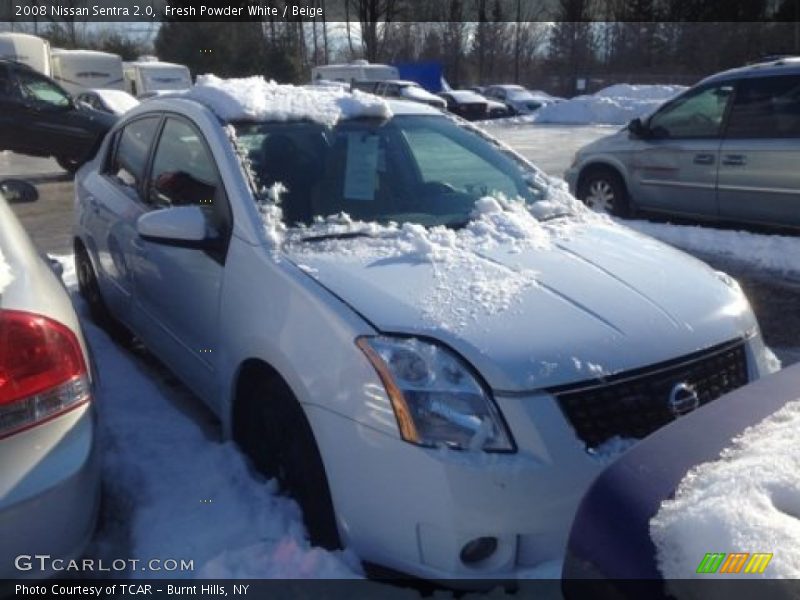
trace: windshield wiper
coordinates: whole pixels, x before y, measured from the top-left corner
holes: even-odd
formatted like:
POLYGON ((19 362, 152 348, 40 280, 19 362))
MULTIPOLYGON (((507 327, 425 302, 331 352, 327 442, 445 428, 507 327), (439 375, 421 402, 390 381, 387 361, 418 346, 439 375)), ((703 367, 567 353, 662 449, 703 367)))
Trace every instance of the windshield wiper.
POLYGON ((368 231, 347 231, 349 232, 330 233, 326 234, 314 235, 300 238, 301 241, 306 242, 313 242, 337 239, 349 239, 363 237, 376 237, 368 231))

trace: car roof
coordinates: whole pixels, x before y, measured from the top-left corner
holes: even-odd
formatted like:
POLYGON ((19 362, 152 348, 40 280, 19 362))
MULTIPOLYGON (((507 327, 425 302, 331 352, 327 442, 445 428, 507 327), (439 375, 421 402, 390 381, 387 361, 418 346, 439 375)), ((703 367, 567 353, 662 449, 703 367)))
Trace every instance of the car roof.
POLYGON ((775 60, 760 62, 720 72, 703 79, 700 83, 704 84, 721 81, 754 77, 782 75, 796 75, 800 74, 800 57, 792 56, 794 57, 782 57, 775 60))
MULTIPOLYGON (((205 115, 214 115, 219 122, 226 122, 215 114, 211 106, 192 98, 182 97, 180 91, 162 96, 158 96, 131 109, 125 116, 126 121, 135 116, 157 112, 176 112, 191 117, 199 118, 205 115)), ((383 98, 389 105, 393 115, 436 115, 441 116, 441 111, 429 105, 412 101, 390 98, 383 98)))

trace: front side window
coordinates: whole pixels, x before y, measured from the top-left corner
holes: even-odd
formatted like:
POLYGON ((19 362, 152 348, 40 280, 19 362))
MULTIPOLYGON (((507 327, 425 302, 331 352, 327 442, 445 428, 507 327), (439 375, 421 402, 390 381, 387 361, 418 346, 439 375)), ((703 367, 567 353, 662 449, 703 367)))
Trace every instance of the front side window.
POLYGON ((800 75, 745 79, 738 83, 726 133, 727 138, 800 138, 800 75))
POLYGON ((150 203, 160 207, 183 206, 193 205, 210 206, 214 203, 219 183, 216 168, 203 140, 195 129, 182 119, 167 118, 154 157, 150 185, 150 203))
POLYGON ((313 223, 313 219, 345 212, 355 219, 382 223, 409 222, 430 226, 440 225, 461 226, 469 220, 476 201, 484 196, 502 194, 511 199, 533 202, 542 197, 544 191, 532 185, 528 168, 473 132, 442 116, 399 115, 387 121, 365 119, 342 121, 332 129, 310 122, 278 123, 245 123, 236 125, 239 144, 247 150, 258 185, 268 187, 280 182, 286 189, 281 198, 284 217, 289 225, 313 223))
POLYGON ((118 141, 106 173, 119 184, 134 193, 140 188, 143 179, 150 147, 160 122, 160 117, 154 116, 137 119, 126 125, 117 135, 118 141))
POLYGON ((654 137, 659 138, 679 139, 694 138, 713 138, 719 136, 728 103, 732 95, 733 87, 731 83, 725 83, 690 91, 668 104, 651 117, 649 121, 649 127, 654 137))
POLYGON ((45 78, 35 73, 24 71, 18 71, 18 78, 21 92, 24 99, 37 103, 49 105, 59 108, 64 108, 70 105, 69 96, 57 86, 45 78))

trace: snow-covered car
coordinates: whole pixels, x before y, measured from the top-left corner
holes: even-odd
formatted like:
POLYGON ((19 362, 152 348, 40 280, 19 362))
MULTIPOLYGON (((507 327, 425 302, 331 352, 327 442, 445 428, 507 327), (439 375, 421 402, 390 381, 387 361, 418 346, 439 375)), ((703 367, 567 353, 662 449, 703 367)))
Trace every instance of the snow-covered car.
POLYGON ((742 577, 794 578, 799 568, 795 553, 780 550, 796 547, 797 532, 792 526, 797 517, 797 446, 795 440, 800 414, 800 365, 795 365, 724 396, 718 401, 664 427, 619 457, 595 480, 580 505, 572 527, 563 571, 565 597, 571 600, 588 596, 606 598, 641 598, 645 591, 648 598, 697 597, 678 593, 688 579, 738 574, 742 577), (631 580, 649 580, 650 588, 631 584, 631 580))
POLYGON ((468 120, 479 120, 499 118, 511 116, 512 112, 503 103, 489 99, 471 90, 450 90, 445 92, 441 92, 439 96, 444 99, 447 104, 447 110, 468 120))
POLYGON ((412 81, 398 80, 387 80, 376 83, 372 93, 380 96, 403 99, 429 105, 443 110, 447 107, 445 100, 429 92, 417 83, 412 81))
POLYGON ((76 96, 75 101, 86 105, 94 109, 115 115, 121 115, 141 103, 136 98, 124 91, 113 89, 93 89, 81 93, 76 96))
MULTIPOLYGON (((57 558, 66 561, 81 557, 93 533, 99 508, 100 480, 95 438, 96 430, 89 357, 78 319, 65 288, 47 262, 42 259, 7 203, 0 196, 0 579, 39 578, 54 574, 50 567, 57 558), (33 555, 47 555, 46 568, 42 569, 33 555)), ((23 191, 19 198, 29 195, 23 191)))
POLYGON ((648 116, 633 119, 626 128, 588 144, 577 152, 565 177, 574 193, 589 205, 624 217, 639 210, 716 221, 730 221, 796 228, 800 227, 800 173, 796 168, 796 140, 800 134, 800 58, 789 58, 725 71, 711 76, 654 109, 648 116))
POLYGON ((479 130, 423 104, 389 100, 356 91, 289 87, 254 78, 227 81, 207 75, 181 97, 154 99, 130 111, 107 138, 96 160, 80 172, 76 184, 75 247, 80 284, 95 314, 106 314, 129 328, 219 416, 224 431, 300 502, 312 542, 331 548, 345 545, 363 560, 427 578, 515 577, 562 554, 575 506, 600 469, 609 443, 644 436, 679 415, 761 375, 769 367, 755 317, 736 282, 681 252, 597 216, 519 155, 479 130))
POLYGON ((513 84, 515 85, 496 85, 488 86, 485 90, 484 95, 488 97, 504 103, 515 115, 525 115, 533 113, 542 107, 555 101, 546 96, 536 95, 526 89, 522 86, 513 84))

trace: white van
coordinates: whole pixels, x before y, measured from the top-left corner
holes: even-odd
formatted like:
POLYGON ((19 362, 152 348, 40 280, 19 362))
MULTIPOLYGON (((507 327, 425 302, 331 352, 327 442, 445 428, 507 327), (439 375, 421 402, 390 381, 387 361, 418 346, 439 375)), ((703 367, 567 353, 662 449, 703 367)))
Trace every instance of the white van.
POLYGON ((397 68, 383 64, 372 64, 365 60, 357 60, 350 63, 329 65, 313 67, 311 73, 313 83, 319 80, 351 82, 373 82, 399 79, 399 73, 397 68))
POLYGON ((47 76, 51 76, 50 46, 47 40, 33 35, 18 33, 0 33, 0 58, 22 63, 47 76))
POLYGON ((97 51, 83 50, 59 50, 51 52, 51 60, 52 78, 71 94, 76 95, 90 89, 111 89, 124 90, 122 59, 119 55, 97 51))
POLYGON ((188 89, 193 85, 189 69, 184 65, 149 60, 145 61, 127 62, 123 64, 124 89, 133 96, 152 95, 151 92, 166 91, 174 91, 188 89))

